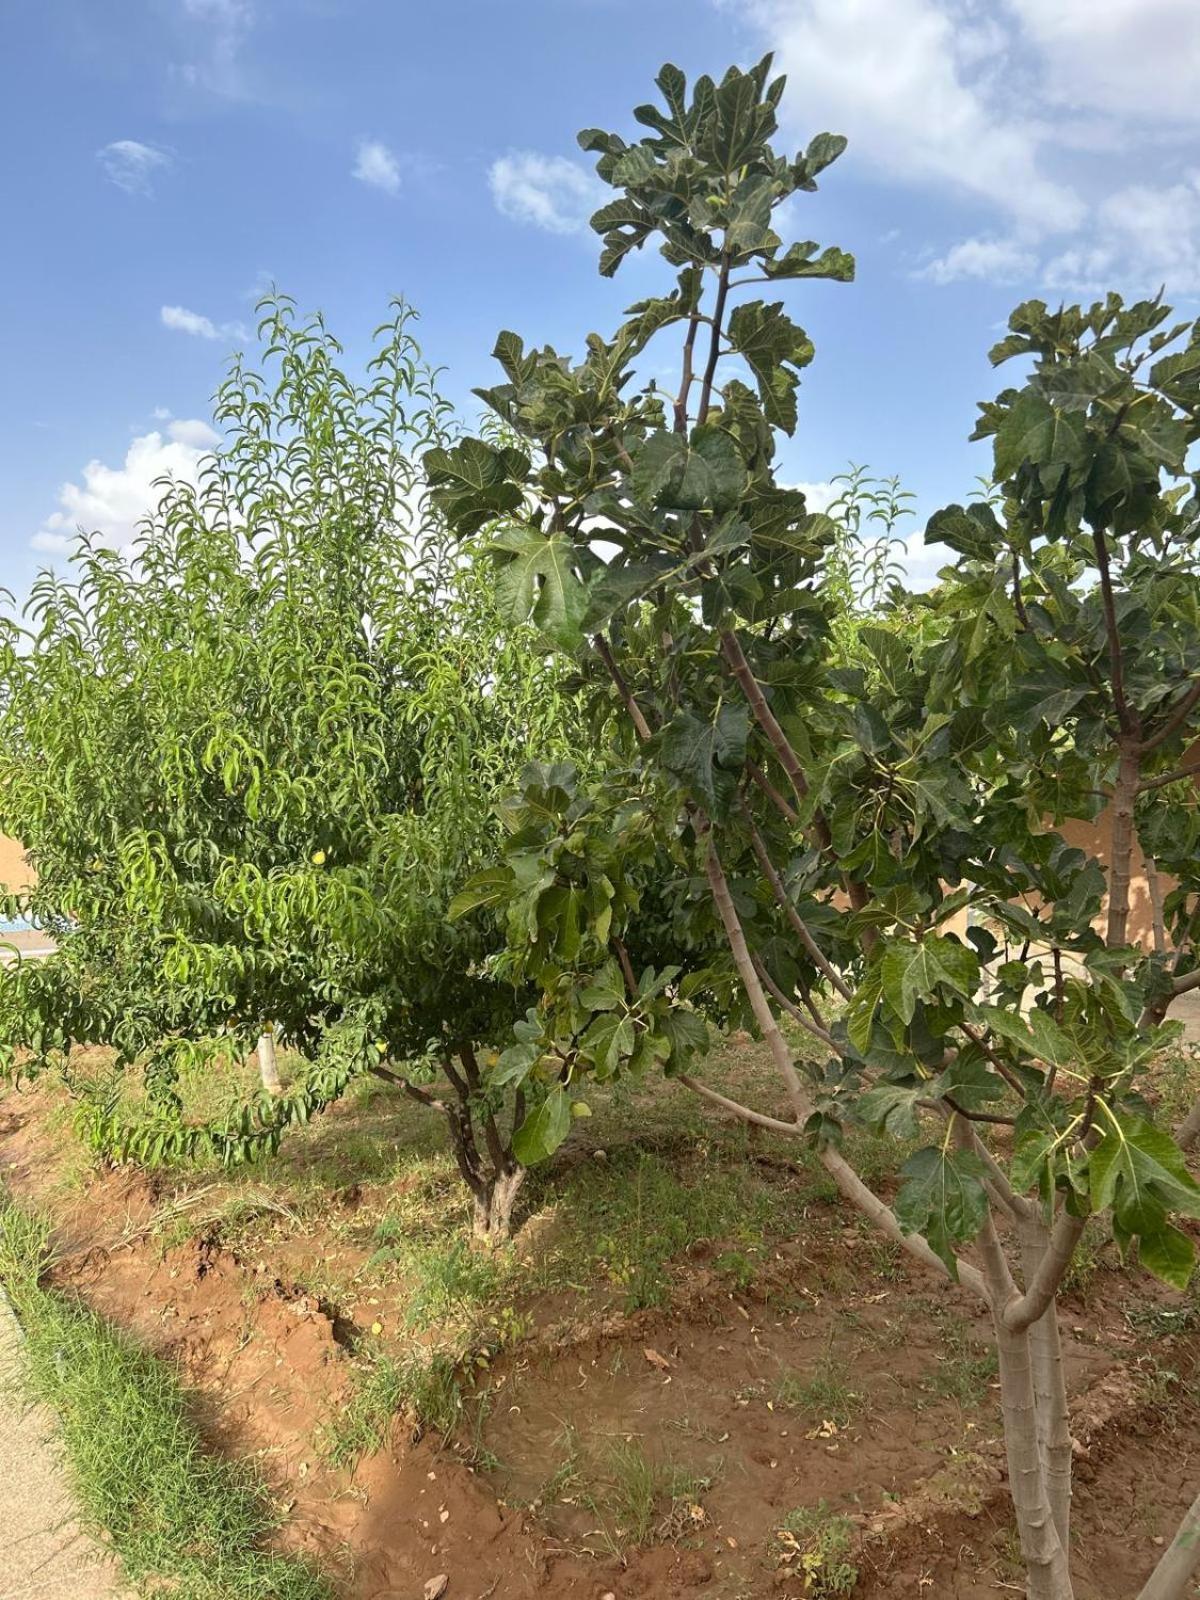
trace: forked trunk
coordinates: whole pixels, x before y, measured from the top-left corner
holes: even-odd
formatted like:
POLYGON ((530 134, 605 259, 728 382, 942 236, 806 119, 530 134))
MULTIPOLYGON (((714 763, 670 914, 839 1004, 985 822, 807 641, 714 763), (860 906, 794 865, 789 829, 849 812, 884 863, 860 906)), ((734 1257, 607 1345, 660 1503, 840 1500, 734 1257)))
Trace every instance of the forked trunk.
POLYGON ((1059 1535, 1049 1495, 1043 1450, 1040 1444, 1031 1338, 1028 1333, 1013 1333, 998 1315, 995 1319, 1009 1484, 1027 1576, 1027 1600, 1073 1600, 1068 1553, 1059 1535))
POLYGON ((526 1169, 514 1164, 506 1167, 492 1178, 486 1179, 474 1196, 473 1223, 473 1236, 479 1242, 492 1246, 507 1243, 511 1236, 512 1218, 516 1200, 526 1175, 526 1169))
POLYGON ((272 1096, 279 1096, 283 1091, 283 1085, 279 1075, 276 1056, 276 1043, 274 1029, 268 1028, 262 1032, 258 1040, 257 1053, 261 1080, 263 1089, 272 1096))

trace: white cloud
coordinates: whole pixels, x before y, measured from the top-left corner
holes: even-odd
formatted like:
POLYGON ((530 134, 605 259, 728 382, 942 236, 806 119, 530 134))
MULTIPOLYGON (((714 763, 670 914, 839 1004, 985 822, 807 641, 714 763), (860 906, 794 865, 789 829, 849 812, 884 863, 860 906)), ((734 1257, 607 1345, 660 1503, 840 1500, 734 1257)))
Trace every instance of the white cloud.
POLYGON ((173 165, 173 158, 170 153, 159 147, 128 139, 122 139, 110 143, 97 151, 97 159, 109 181, 131 194, 147 198, 152 196, 154 180, 173 165))
POLYGON ((1083 209, 1072 188, 1048 175, 1039 149, 1043 131, 1034 117, 1012 110, 1025 99, 1006 59, 1007 37, 994 19, 933 0, 752 0, 750 13, 776 49, 779 67, 787 73, 790 87, 783 114, 802 121, 806 136, 821 128, 848 133, 853 153, 894 177, 949 187, 982 199, 1031 224, 1049 228, 1074 225, 1083 209))
POLYGON ((1160 187, 1138 184, 1119 189, 1100 204, 1087 241, 1064 250, 1046 262, 1042 279, 1048 288, 1099 294, 1112 287, 1125 285, 1139 292, 1154 292, 1165 284, 1168 295, 1200 293, 1200 170, 1192 170, 1178 182, 1160 187))
POLYGON ((401 183, 400 163, 386 145, 379 141, 363 140, 359 146, 352 176, 364 183, 394 195, 399 191, 401 183))
POLYGON ((515 151, 497 159, 489 169, 489 183, 496 206, 503 215, 517 221, 527 222, 553 233, 568 234, 582 230, 591 214, 597 207, 603 192, 599 180, 576 163, 561 156, 551 156, 529 151, 515 151))
POLYGON ((184 21, 193 25, 192 40, 196 48, 195 57, 177 70, 187 85, 229 98, 244 98, 247 90, 241 59, 243 45, 256 19, 254 0, 181 0, 180 12, 184 21))
POLYGON ((241 323, 235 321, 217 325, 208 317, 178 305, 168 306, 160 307, 160 319, 163 325, 169 329, 208 340, 246 339, 247 331, 241 323))
POLYGON ((935 259, 919 270, 916 275, 941 285, 964 279, 984 279, 1000 283, 1017 282, 1036 272, 1038 261, 1035 253, 1017 240, 1002 238, 970 238, 955 245, 944 255, 935 259))
POLYGON ((1044 91, 1048 99, 1063 106, 1103 112, 1126 121, 1177 119, 1184 123, 1200 121, 1200 9, 1193 0, 1009 0, 1027 39, 1041 59, 1044 91))
POLYGON ((825 480, 816 482, 799 482, 787 486, 804 493, 808 512, 813 513, 824 513, 842 493, 842 486, 825 480))
POLYGON ((160 313, 161 322, 168 328, 202 338, 215 340, 220 337, 217 327, 209 318, 180 306, 162 306, 160 313))
POLYGON ((791 131, 805 137, 824 127, 848 134, 851 159, 887 177, 966 199, 985 215, 970 217, 958 242, 937 249, 918 274, 938 284, 967 279, 1035 282, 1039 288, 1090 291, 1111 286, 1140 294, 1165 282, 1168 294, 1194 293, 1200 285, 1200 183, 1182 158, 1195 165, 1200 119, 1200 4, 1195 0, 1010 0, 1003 6, 984 0, 752 0, 740 11, 775 52, 790 82, 781 112, 791 131))
POLYGON ((80 482, 63 483, 58 495, 59 509, 46 519, 31 541, 34 549, 57 554, 67 552, 77 532, 98 533, 103 543, 117 549, 129 544, 137 534, 139 522, 160 498, 161 492, 155 481, 165 476, 195 483, 200 461, 218 441, 218 436, 203 420, 193 419, 170 422, 164 433, 156 429, 132 439, 121 467, 110 467, 95 458, 84 466, 80 482))

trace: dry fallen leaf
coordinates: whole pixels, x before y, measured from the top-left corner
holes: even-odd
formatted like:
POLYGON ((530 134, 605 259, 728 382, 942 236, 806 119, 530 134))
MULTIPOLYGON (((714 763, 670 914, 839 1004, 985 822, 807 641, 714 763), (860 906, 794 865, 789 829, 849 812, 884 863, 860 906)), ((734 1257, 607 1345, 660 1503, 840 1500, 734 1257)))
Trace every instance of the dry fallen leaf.
POLYGON ((644 1357, 649 1364, 658 1370, 665 1372, 670 1372, 670 1362, 660 1353, 652 1347, 645 1347, 643 1351, 644 1357))

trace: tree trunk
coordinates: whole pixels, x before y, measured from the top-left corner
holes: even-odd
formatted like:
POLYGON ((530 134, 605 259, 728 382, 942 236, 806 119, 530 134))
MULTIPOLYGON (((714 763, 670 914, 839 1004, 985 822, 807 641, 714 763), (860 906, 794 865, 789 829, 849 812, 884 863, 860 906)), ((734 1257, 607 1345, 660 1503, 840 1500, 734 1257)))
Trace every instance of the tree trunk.
POLYGON ((517 1197, 526 1177, 526 1169, 516 1164, 508 1164, 502 1171, 485 1180, 474 1196, 473 1235, 476 1240, 491 1247, 507 1243, 511 1237, 513 1211, 517 1197))
POLYGON ((1185 1600, 1191 1589, 1191 1580, 1200 1567, 1200 1495, 1187 1511, 1171 1544, 1164 1553, 1147 1583, 1140 1592, 1137 1600, 1185 1600))
POLYGON ((1059 1537, 1051 1507, 1040 1446, 1030 1334, 1015 1333, 1005 1327, 1001 1316, 995 1318, 1009 1484, 1027 1576, 1027 1600, 1074 1600, 1067 1554, 1059 1537))
POLYGON ((1197 1097, 1186 1115, 1174 1131, 1174 1139, 1181 1149, 1188 1150, 1195 1144, 1200 1133, 1200 1097, 1197 1097))
POLYGON ((283 1091, 283 1085, 279 1075, 276 1057, 276 1042, 273 1028, 267 1027, 260 1035, 257 1047, 257 1054, 261 1080, 263 1089, 272 1096, 280 1096, 283 1091))
MULTIPOLYGON (((1053 1298, 1043 1316, 1028 1329, 1034 1389, 1038 1437, 1047 1495, 1054 1524, 1064 1551, 1069 1552, 1073 1457, 1065 1379, 1056 1305, 1053 1298)), ((1047 1241, 1046 1230, 1036 1218, 1029 1218, 1018 1224, 1025 1277, 1028 1286, 1045 1252, 1047 1241)))
MULTIPOLYGON (((1049 1438, 1046 1428, 1040 1428, 1034 1373, 1033 1341, 1029 1330, 1017 1332, 1005 1323, 1005 1306, 1018 1292, 992 1215, 988 1215, 979 1238, 986 1281, 990 1292, 999 1363, 1002 1414, 1009 1484, 1027 1578, 1027 1600, 1073 1600, 1068 1551, 1060 1538, 1050 1500, 1043 1437, 1049 1438)), ((1034 1239, 1031 1229, 1031 1243, 1040 1252, 1047 1248, 1043 1234, 1034 1239)))
POLYGON ((1107 930, 1107 944, 1111 947, 1120 947, 1126 943, 1130 898, 1130 889, 1134 832, 1134 803, 1140 776, 1140 756, 1136 745, 1123 741, 1120 747, 1118 773, 1112 798, 1112 821, 1109 872, 1109 896, 1107 930))
POLYGON ((1165 922, 1163 897, 1161 880, 1155 860, 1143 851, 1143 868, 1146 879, 1151 909, 1155 952, 1160 955, 1168 954, 1168 945, 1165 922))

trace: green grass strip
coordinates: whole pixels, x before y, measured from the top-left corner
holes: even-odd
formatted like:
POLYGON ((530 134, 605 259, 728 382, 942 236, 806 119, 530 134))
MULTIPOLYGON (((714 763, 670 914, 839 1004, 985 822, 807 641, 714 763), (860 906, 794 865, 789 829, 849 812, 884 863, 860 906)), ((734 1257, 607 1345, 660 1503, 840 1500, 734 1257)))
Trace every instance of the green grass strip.
POLYGON ((264 1486, 249 1466, 208 1452, 190 1416, 187 1398, 172 1370, 77 1301, 44 1288, 42 1280, 51 1258, 48 1223, 0 1196, 0 1276, 25 1332, 28 1390, 57 1413, 72 1484, 85 1521, 105 1533, 134 1585, 180 1600, 331 1600, 332 1589, 304 1560, 264 1549, 264 1538, 281 1522, 264 1486))

